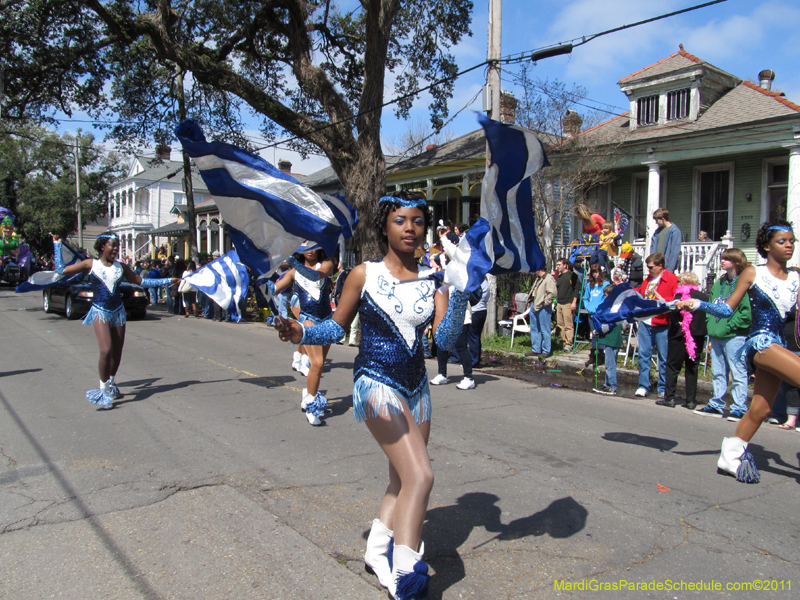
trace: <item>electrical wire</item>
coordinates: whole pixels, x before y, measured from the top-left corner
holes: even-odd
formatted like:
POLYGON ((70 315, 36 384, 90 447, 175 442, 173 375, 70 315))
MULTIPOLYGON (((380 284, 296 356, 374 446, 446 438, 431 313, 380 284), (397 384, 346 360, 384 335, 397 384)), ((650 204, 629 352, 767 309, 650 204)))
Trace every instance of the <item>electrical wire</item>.
POLYGON ((357 114, 325 125, 312 130, 304 134, 294 136, 256 148, 256 152, 270 148, 277 148, 285 144, 298 140, 308 140, 310 135, 318 133, 354 120, 363 115, 368 114, 416 96, 435 87, 456 79, 479 68, 495 63, 508 64, 520 63, 524 60, 539 60, 556 55, 569 53, 575 48, 583 45, 600 37, 624 30, 721 3, 728 0, 711 0, 711 1, 676 11, 578 38, 574 38, 571 42, 552 45, 520 54, 509 55, 495 60, 487 60, 460 71, 453 75, 442 78, 425 86, 396 97, 377 106, 361 110, 357 114))

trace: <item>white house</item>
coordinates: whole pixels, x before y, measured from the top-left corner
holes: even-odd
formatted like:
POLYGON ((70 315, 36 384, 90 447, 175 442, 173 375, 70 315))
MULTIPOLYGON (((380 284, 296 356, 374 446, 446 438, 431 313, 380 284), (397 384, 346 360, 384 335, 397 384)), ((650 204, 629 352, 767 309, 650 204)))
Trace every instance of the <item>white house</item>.
MULTIPOLYGON (((168 237, 151 237, 148 233, 152 230, 175 224, 178 220, 174 206, 187 204, 183 188, 183 162, 170 160, 170 147, 158 146, 156 157, 134 156, 126 177, 110 186, 108 192, 108 228, 120 236, 120 257, 135 259, 150 255, 152 249, 168 242, 168 237)), ((212 199, 196 168, 192 168, 192 181, 195 205, 199 205, 212 199)))

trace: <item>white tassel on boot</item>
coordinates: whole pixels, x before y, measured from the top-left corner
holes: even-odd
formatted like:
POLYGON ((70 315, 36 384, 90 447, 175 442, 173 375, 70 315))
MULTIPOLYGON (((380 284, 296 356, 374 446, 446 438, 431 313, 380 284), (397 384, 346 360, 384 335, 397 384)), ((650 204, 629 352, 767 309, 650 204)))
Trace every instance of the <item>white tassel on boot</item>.
POLYGON ((760 479, 760 474, 756 466, 752 454, 747 451, 748 443, 737 437, 726 438, 723 438, 720 456, 718 460, 718 469, 733 476, 738 480, 747 483, 757 483, 760 479))
POLYGON ((393 532, 384 526, 379 519, 373 519, 371 530, 367 542, 367 547, 364 558, 366 571, 377 576, 381 586, 388 589, 393 596, 394 594, 394 581, 392 575, 391 551, 394 541, 393 532))
POLYGON ((396 600, 426 600, 428 596, 428 585, 430 578, 428 574, 428 566, 422 559, 424 552, 424 543, 420 542, 420 552, 415 552, 411 548, 401 545, 395 545, 393 549, 393 556, 392 575, 395 585, 395 590, 393 596, 396 600))
POLYGON ((314 397, 309 395, 307 391, 307 387, 302 389, 300 408, 301 406, 301 411, 305 412, 307 404, 312 401, 313 401, 314 397))
POLYGON ((293 354, 292 365, 292 369, 296 371, 300 371, 301 361, 302 354, 298 351, 294 351, 293 354))

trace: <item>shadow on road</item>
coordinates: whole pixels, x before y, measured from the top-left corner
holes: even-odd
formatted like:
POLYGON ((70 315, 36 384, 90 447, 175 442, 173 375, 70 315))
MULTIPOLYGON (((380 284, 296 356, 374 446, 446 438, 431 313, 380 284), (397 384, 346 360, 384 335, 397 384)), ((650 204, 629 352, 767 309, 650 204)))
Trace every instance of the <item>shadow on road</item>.
POLYGON ((186 388, 197 385, 201 385, 234 381, 233 379, 203 381, 195 380, 189 380, 173 384, 165 385, 151 385, 159 379, 152 379, 148 380, 141 380, 137 382, 127 382, 118 384, 124 394, 122 398, 114 403, 116 407, 132 402, 137 402, 148 399, 154 395, 186 388), (133 386, 141 388, 131 391, 125 389, 133 386))
MULTIPOLYGON (((423 539, 427 539, 425 559, 437 574, 430 581, 429 596, 431 600, 440 600, 447 589, 465 578, 465 567, 458 549, 466 543, 474 527, 498 534, 467 551, 474 550, 495 541, 511 541, 531 536, 549 536, 553 538, 567 538, 579 532, 585 527, 588 511, 570 496, 553 501, 548 507, 529 516, 513 520, 505 525, 501 520, 501 509, 496 505, 500 498, 493 494, 482 492, 471 492, 459 497, 456 504, 428 510, 423 528, 423 539)), ((369 531, 364 531, 364 540, 368 537, 369 531)))
POLYGON ((0 372, 0 377, 14 376, 17 375, 36 372, 42 371, 42 368, 35 368, 33 369, 24 369, 13 371, 4 372, 0 372))
POLYGON ((666 452, 671 450, 678 445, 677 441, 667 439, 648 436, 644 436, 628 432, 608 432, 603 435, 602 438, 609 441, 631 444, 657 449, 662 452, 666 452))
POLYGON ((287 376, 254 377, 243 378, 236 380, 243 383, 247 383, 253 385, 267 389, 268 388, 274 388, 283 387, 287 384, 293 383, 297 384, 297 379, 293 376, 287 376))

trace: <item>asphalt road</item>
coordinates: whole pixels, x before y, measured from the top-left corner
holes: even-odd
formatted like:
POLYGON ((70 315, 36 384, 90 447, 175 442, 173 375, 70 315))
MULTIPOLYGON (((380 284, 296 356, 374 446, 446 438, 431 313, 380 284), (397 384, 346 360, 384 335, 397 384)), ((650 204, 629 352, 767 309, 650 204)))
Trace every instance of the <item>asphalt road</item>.
MULTIPOLYGON (((91 328, 41 311, 39 294, 17 295, 7 288, 0 289, 0 523, 0 598, 215 598, 385 599, 374 577, 363 572, 364 539, 387 481, 386 461, 364 426, 353 421, 350 393, 355 348, 333 346, 321 385, 332 405, 324 427, 312 428, 298 408, 304 379, 290 369, 290 349, 263 323, 229 324, 171 316, 158 309, 145 320, 130 323, 118 382, 124 395, 113 411, 100 412, 84 398, 85 391, 97 385, 97 347, 91 328)), ((800 587, 799 434, 764 426, 751 446, 762 473, 761 484, 746 485, 715 473, 721 437, 732 434, 736 424, 654 406, 652 399, 610 398, 503 377, 488 370, 476 373, 477 389, 461 392, 453 384, 432 389, 434 412, 430 450, 436 478, 423 535, 432 577, 431 599, 482 598, 793 598, 800 587), (718 593, 685 589, 700 583, 723 588, 718 593), (739 591, 741 585, 778 590, 739 591), (594 591, 616 584, 622 591, 594 591)), ((568 385, 570 373, 557 373, 552 382, 568 385)))

